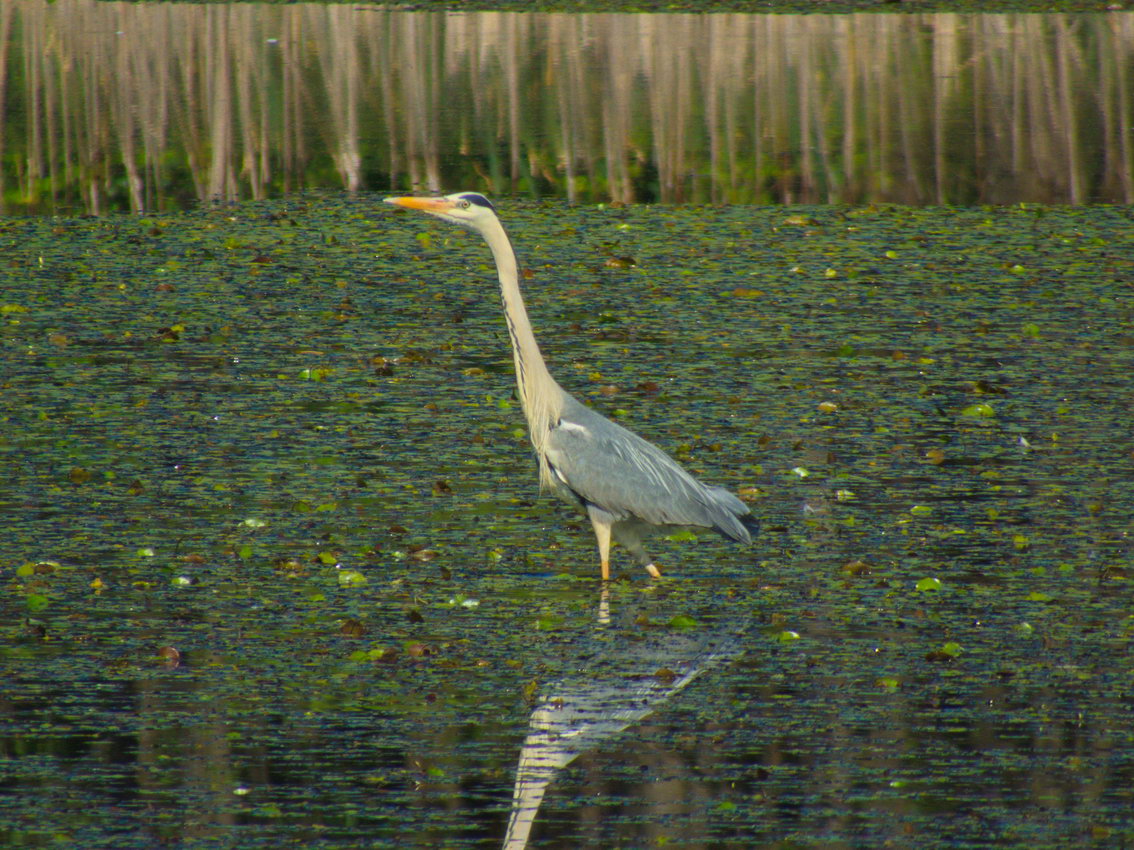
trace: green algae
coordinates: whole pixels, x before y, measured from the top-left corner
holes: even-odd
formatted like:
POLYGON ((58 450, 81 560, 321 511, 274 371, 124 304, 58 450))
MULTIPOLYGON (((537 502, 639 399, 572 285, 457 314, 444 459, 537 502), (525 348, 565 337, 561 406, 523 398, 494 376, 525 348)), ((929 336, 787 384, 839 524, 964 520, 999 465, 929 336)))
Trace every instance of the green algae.
POLYGON ((487 846, 502 836, 518 745, 540 686, 588 669, 579 647, 597 640, 614 656, 659 631, 694 635, 754 618, 741 660, 687 689, 651 721, 568 766, 548 793, 536 839, 638 846, 646 839, 871 844, 950 833, 974 845, 991 818, 1001 841, 1045 844, 1072 836, 1129 837, 1134 754, 1129 740, 1130 616, 1132 273, 1129 208, 804 208, 574 207, 503 200, 498 205, 520 253, 531 317, 553 372, 567 388, 751 501, 766 531, 747 549, 703 536, 657 541, 668 579, 656 586, 619 558, 608 604, 623 619, 602 627, 594 545, 585 522, 537 492, 491 268, 478 238, 393 213, 371 198, 330 195, 148 218, 0 220, 4 550, 0 562, 3 775, 0 833, 7 844, 139 847, 193 830, 205 840, 350 846, 415 834, 412 845, 487 846))

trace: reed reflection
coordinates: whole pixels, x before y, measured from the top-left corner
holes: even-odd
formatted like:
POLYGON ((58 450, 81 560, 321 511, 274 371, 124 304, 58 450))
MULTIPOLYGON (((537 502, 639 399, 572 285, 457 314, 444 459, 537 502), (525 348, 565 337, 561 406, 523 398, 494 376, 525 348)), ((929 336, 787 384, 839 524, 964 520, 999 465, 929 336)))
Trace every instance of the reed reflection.
POLYGON ((576 647, 575 665, 580 673, 543 686, 520 753, 504 850, 521 850, 526 847, 544 795, 559 771, 583 753, 595 749, 654 712, 675 695, 709 670, 728 664, 743 653, 744 624, 720 622, 715 628, 684 631, 664 627, 645 631, 634 622, 643 612, 627 606, 612 619, 604 598, 595 629, 587 645, 576 647))
POLYGON ((0 197, 5 211, 167 209, 199 201, 259 198, 305 188, 476 187, 495 193, 557 194, 572 200, 699 202, 1134 202, 1134 147, 1129 130, 1134 94, 1130 79, 1134 14, 1079 15, 643 15, 396 12, 346 5, 138 4, 35 0, 0 4, 0 197))

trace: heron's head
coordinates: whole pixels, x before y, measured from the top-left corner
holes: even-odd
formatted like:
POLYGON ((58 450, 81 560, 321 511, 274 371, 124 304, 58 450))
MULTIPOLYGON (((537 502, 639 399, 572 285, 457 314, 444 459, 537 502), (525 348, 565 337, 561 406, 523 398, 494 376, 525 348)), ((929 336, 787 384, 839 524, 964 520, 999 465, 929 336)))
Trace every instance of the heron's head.
POLYGON ((495 210, 487 198, 477 192, 462 192, 440 197, 386 197, 384 202, 410 209, 420 210, 448 221, 482 232, 487 223, 496 219, 495 210))

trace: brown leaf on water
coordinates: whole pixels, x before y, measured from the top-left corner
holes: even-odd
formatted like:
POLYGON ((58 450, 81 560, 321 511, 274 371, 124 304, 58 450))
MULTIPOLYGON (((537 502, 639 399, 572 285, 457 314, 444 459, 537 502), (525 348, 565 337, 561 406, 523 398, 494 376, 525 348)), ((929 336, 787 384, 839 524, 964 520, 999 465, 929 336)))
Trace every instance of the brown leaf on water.
POLYGON ((356 619, 349 618, 342 621, 340 625, 340 633, 347 637, 358 638, 363 636, 368 632, 363 623, 356 619))
POLYGON ((532 679, 522 687, 522 697, 525 702, 532 703, 537 695, 539 688, 538 680, 532 679))
POLYGON ((163 666, 167 668, 172 669, 179 667, 181 662, 181 653, 175 648, 171 646, 164 646, 159 649, 157 654, 163 666))
POLYGON ((805 465, 814 466, 832 464, 836 462, 836 457, 832 451, 819 447, 808 447, 803 450, 801 459, 805 465))
POLYGON ((791 215, 784 219, 783 224, 788 226, 809 227, 817 226, 821 223, 816 219, 810 216, 802 214, 791 215))
POLYGON ((273 565, 274 569, 278 571, 283 572, 289 577, 294 577, 306 574, 307 568, 298 560, 291 558, 282 558, 275 561, 273 565))

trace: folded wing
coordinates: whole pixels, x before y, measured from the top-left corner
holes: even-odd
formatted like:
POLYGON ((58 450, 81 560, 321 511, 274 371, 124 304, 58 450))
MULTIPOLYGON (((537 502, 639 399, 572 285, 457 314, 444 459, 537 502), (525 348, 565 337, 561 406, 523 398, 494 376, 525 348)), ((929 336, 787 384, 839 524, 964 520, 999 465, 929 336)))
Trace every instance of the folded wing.
POLYGON ((738 542, 750 542, 749 526, 752 522, 747 506, 724 488, 701 484, 662 450, 569 397, 558 421, 552 425, 545 452, 552 474, 585 504, 593 504, 608 512, 616 521, 635 518, 656 526, 698 526, 713 529, 738 542))

